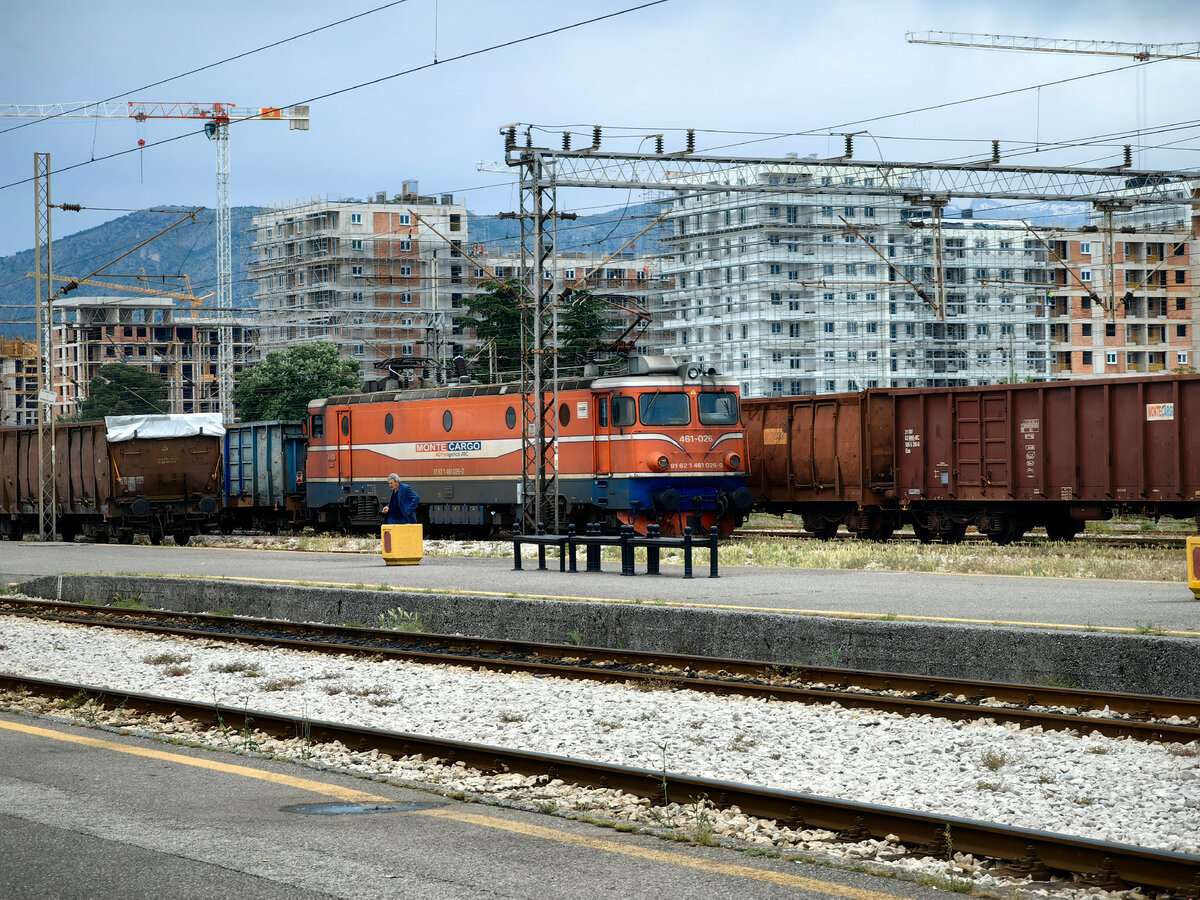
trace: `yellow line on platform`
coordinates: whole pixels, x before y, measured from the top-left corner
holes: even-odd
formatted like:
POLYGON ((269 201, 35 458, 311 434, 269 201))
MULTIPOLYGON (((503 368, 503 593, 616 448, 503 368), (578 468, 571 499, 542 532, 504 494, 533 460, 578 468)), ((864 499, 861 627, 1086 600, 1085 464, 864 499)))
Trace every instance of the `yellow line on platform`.
MULTIPOLYGON (((899 900, 897 895, 846 886, 786 873, 721 862, 620 842, 590 837, 517 821, 462 811, 450 806, 435 809, 415 810, 409 814, 432 816, 474 826, 494 829, 568 845, 737 878, 743 878, 807 890, 851 900, 899 900)), ((141 747, 14 722, 0 721, 0 728, 43 738, 254 779, 334 798, 346 802, 368 805, 384 805, 396 802, 391 799, 323 782, 171 752, 141 747)))

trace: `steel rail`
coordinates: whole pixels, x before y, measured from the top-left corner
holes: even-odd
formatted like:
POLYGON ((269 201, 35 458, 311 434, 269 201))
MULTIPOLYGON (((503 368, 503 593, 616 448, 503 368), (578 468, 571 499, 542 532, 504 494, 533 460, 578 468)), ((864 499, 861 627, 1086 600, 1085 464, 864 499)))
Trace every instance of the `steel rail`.
POLYGON ((236 619, 242 630, 213 630, 213 624, 229 628, 230 617, 137 610, 114 610, 61 602, 3 599, 0 608, 12 614, 46 619, 49 611, 57 621, 231 642, 256 641, 293 649, 326 653, 383 656, 408 661, 507 672, 521 672, 608 683, 638 682, 707 693, 878 710, 903 715, 925 715, 959 721, 988 719, 1022 727, 1099 733, 1107 737, 1174 743, 1200 742, 1200 727, 1153 721, 1172 717, 1200 719, 1200 701, 1023 685, 998 685, 980 682, 818 667, 782 666, 760 662, 544 644, 255 619, 236 619), (1136 718, 1126 719, 1036 710, 1032 706, 1065 707, 1085 711, 1107 708, 1136 718), (175 624, 147 624, 144 620, 185 622, 209 628, 182 628, 175 624), (988 697, 1016 707, 981 706, 988 697), (965 702, 940 699, 946 696, 967 698, 965 702), (906 692, 909 696, 862 692, 906 692), (12 611, 23 606, 33 611, 12 611))
POLYGON ((359 752, 374 750, 396 757, 418 756, 450 765, 460 763, 488 774, 515 772, 527 776, 551 778, 586 787, 615 789, 658 803, 712 801, 721 809, 735 804, 744 814, 770 819, 794 829, 819 828, 834 831, 848 843, 894 835, 921 854, 947 857, 952 850, 1010 861, 1009 874, 1045 879, 1051 873, 1072 874, 1095 886, 1111 890, 1142 886, 1186 892, 1200 887, 1200 857, 997 824, 711 779, 696 778, 672 772, 642 769, 408 733, 376 730, 331 722, 68 683, 0 674, 0 688, 63 698, 89 698, 125 711, 169 715, 183 715, 209 725, 222 725, 235 715, 247 726, 281 739, 303 738, 318 743, 336 741, 359 752))

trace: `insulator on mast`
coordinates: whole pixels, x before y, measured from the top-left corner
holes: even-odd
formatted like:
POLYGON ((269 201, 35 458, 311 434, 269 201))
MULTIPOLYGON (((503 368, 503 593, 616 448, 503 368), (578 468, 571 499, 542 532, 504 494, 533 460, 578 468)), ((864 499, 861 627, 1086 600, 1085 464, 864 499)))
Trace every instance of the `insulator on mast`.
POLYGON ((601 126, 595 125, 593 128, 593 142, 592 149, 599 149, 601 144, 601 126))
POLYGON ((695 134, 694 129, 687 129, 686 146, 686 153, 692 153, 695 149, 695 134))
POLYGON ((562 150, 567 151, 571 150, 571 133, 565 130, 562 134, 562 150))
POLYGON ((993 139, 992 142, 992 163, 999 163, 1000 159, 999 140, 993 139))
POLYGON ((655 136, 655 150, 656 154, 660 155, 664 153, 663 146, 663 134, 659 134, 655 136))
POLYGON ((846 134, 844 137, 845 146, 844 147, 844 156, 847 160, 853 157, 853 134, 846 134))
POLYGON ((516 149, 516 126, 510 126, 505 133, 505 150, 510 151, 516 149))
POLYGON ((1131 145, 1124 145, 1123 152, 1124 158, 1123 167, 1132 167, 1132 150, 1131 145))

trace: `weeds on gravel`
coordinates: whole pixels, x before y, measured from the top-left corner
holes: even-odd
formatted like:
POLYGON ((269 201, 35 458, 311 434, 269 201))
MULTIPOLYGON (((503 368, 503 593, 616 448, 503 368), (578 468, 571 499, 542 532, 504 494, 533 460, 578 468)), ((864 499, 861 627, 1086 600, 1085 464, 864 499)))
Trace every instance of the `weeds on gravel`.
POLYGON ((984 767, 991 771, 997 771, 1010 761, 1009 757, 1003 752, 987 749, 981 755, 981 762, 984 767))
POLYGON ((240 673, 245 677, 258 677, 262 675, 262 667, 260 663, 256 662, 232 661, 230 662, 210 665, 210 670, 216 672, 227 674, 233 674, 240 673))
POLYGON ((231 617, 237 615, 232 607, 223 607, 213 610, 209 610, 206 614, 210 615, 227 617, 231 617))
POLYGON ((275 692, 282 691, 304 684, 304 679, 291 677, 277 678, 270 679, 263 684, 261 688, 264 691, 275 692))
POLYGON ((142 661, 148 664, 163 666, 177 665, 191 661, 191 656, 178 653, 171 651, 165 651, 160 653, 145 656, 142 661))

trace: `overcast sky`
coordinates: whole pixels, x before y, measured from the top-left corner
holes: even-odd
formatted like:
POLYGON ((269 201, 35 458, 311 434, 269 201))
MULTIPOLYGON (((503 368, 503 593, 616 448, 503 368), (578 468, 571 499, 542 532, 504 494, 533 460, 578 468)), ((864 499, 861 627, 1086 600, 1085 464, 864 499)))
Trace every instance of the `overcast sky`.
MULTIPOLYGON (((160 0, 0 0, 0 104, 119 100, 225 102, 245 107, 311 104, 311 131, 299 133, 278 122, 250 122, 231 127, 231 203, 260 206, 318 196, 365 198, 414 178, 425 194, 453 193, 474 212, 493 213, 518 207, 514 175, 477 170, 479 162, 503 159, 499 127, 514 121, 550 126, 549 143, 570 126, 585 146, 593 123, 604 126, 606 148, 652 149, 644 136, 665 131, 667 150, 683 148, 683 129, 697 129, 697 149, 751 156, 838 155, 843 138, 826 132, 869 131, 855 139, 857 157, 911 161, 987 157, 992 138, 1027 151, 1014 162, 1060 165, 1116 163, 1134 131, 1195 121, 1200 61, 1175 60, 1137 66, 1132 58, 990 51, 908 44, 905 33, 937 30, 1154 43, 1200 40, 1200 4, 1173 4, 1152 15, 1140 2, 923 2, 919 0, 808 3, 801 0, 674 0, 458 61, 459 56, 639 5, 638 0, 406 0, 325 30, 154 87, 143 87, 381 6, 386 1, 218 0, 187 4, 160 0), (1031 146, 1120 133, 1103 145, 1030 153, 1031 146), (1001 92, 1004 96, 904 115, 900 113, 1001 92), (413 69, 420 70, 351 91, 351 87, 413 69), (760 134, 815 132, 766 142, 760 134), (1052 82, 1122 68, 1064 84, 1052 82)), ((58 238, 133 210, 161 205, 214 206, 216 153, 196 120, 0 119, 0 256, 33 245, 33 153, 51 153, 53 202, 81 203, 91 213, 54 212, 53 233, 58 238), (185 138, 107 159, 110 155, 192 132, 185 138)), ((1142 168, 1200 167, 1200 129, 1150 134, 1140 158, 1142 168)), ((580 208, 621 206, 625 193, 597 192, 571 200, 580 208)))

